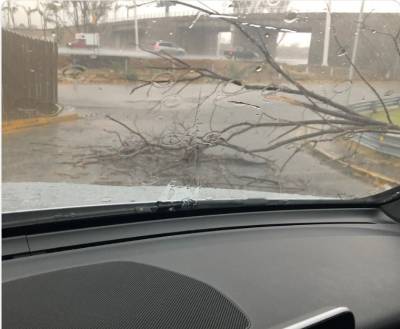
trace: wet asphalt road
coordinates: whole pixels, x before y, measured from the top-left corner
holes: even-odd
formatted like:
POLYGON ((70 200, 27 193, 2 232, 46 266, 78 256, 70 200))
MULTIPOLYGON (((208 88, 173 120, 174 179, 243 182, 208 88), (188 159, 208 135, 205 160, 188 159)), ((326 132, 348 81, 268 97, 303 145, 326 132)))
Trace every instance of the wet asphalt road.
MULTIPOLYGON (((257 123, 263 113, 283 119, 311 118, 312 114, 306 112, 302 109, 275 100, 265 101, 260 92, 243 93, 230 85, 210 96, 215 87, 211 85, 193 85, 184 90, 180 96, 173 96, 174 91, 153 87, 149 94, 144 89, 129 95, 132 85, 95 85, 61 84, 59 88, 59 102, 67 107, 73 107, 81 116, 80 120, 27 129, 3 135, 3 181, 10 182, 38 181, 43 182, 62 182, 119 185, 130 185, 126 178, 113 169, 112 163, 108 169, 94 162, 85 166, 76 165, 83 157, 93 154, 94 150, 112 150, 121 146, 118 137, 113 131, 117 131, 124 139, 130 134, 123 128, 104 117, 108 115, 137 127, 145 134, 153 134, 167 129, 174 123, 194 124, 199 132, 220 129, 226 125, 244 121, 257 123), (248 107, 231 101, 254 104, 260 108, 248 107), (198 100, 205 101, 201 107, 197 108, 198 100)), ((308 151, 302 151, 297 153, 282 170, 274 174, 285 190, 285 185, 301 186, 297 193, 331 196, 360 196, 377 192, 377 188, 349 171, 308 151)), ((238 145, 250 148, 261 147, 283 132, 283 130, 262 129, 251 132, 235 140, 238 145)), ((253 166, 247 163, 235 163, 234 168, 237 174, 255 177, 264 170, 263 166, 253 166)), ((294 149, 280 148, 267 154, 276 163, 278 167, 283 164, 292 153, 294 149)), ((351 102, 372 99, 372 95, 365 91, 364 87, 356 85, 353 90, 351 102)), ((340 89, 340 85, 316 85, 311 87, 326 95, 332 95, 334 87, 340 89)), ((212 174, 203 167, 201 175, 208 178, 207 182, 213 181, 212 174)), ((394 87, 383 83, 377 87, 383 92, 394 87)), ((215 150, 216 155, 222 157, 232 151, 215 150)), ((337 95, 338 100, 345 95, 337 95)), ((217 176, 214 183, 218 185, 217 176)))

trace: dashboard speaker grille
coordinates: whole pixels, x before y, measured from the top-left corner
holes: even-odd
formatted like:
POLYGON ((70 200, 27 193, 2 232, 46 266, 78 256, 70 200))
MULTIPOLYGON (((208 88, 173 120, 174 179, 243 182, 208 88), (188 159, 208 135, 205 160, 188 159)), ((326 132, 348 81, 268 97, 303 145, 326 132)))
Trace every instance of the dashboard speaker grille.
POLYGON ((250 323, 245 315, 237 306, 215 289, 204 283, 181 274, 144 264, 129 262, 111 262, 56 271, 3 283, 3 328, 58 329, 71 328, 78 329, 95 328, 120 329, 125 328, 168 329, 244 329, 249 327, 250 323))

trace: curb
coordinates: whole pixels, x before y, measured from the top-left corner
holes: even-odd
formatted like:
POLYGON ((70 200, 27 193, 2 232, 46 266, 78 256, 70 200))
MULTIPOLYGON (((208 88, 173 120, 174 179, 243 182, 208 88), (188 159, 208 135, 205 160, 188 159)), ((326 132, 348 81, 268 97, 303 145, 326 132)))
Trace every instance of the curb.
POLYGON ((355 172, 363 175, 373 179, 381 184, 388 184, 396 186, 400 185, 400 181, 391 178, 386 176, 366 169, 357 165, 351 164, 345 161, 338 159, 337 159, 336 155, 326 151, 319 148, 314 148, 313 150, 317 152, 323 156, 342 165, 351 169, 355 172))
POLYGON ((50 117, 39 117, 28 119, 21 119, 9 121, 2 124, 2 132, 6 134, 15 132, 22 129, 39 126, 47 125, 55 123, 66 122, 75 120, 79 119, 79 115, 76 113, 69 113, 67 114, 63 114, 58 116, 50 117))

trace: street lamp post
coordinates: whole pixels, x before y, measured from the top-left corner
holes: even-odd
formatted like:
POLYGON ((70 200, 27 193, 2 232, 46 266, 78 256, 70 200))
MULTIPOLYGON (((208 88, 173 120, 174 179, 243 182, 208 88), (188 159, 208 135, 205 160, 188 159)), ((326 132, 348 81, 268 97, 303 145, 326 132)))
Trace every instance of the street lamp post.
MULTIPOLYGON (((358 19, 353 48, 352 53, 351 62, 355 65, 358 49, 359 40, 360 36, 362 22, 365 0, 362 0, 359 14, 358 19)), ((353 65, 350 65, 349 75, 348 79, 350 80, 348 81, 352 81, 354 74, 354 69, 353 65)))
POLYGON ((134 11, 134 31, 135 43, 134 41, 135 46, 135 50, 138 50, 139 48, 139 37, 138 24, 137 9, 137 5, 136 0, 133 0, 133 5, 129 6, 125 6, 127 10, 127 20, 129 20, 129 10, 132 8, 134 11))
POLYGON ((322 66, 328 66, 329 51, 330 41, 331 20, 331 8, 332 0, 329 0, 328 5, 327 3, 326 20, 325 29, 324 40, 323 55, 322 66))
POLYGON ((350 100, 352 89, 352 82, 354 74, 354 69, 353 65, 357 64, 356 63, 357 54, 359 41, 361 30, 362 21, 365 3, 365 0, 362 0, 358 17, 357 25, 352 52, 351 61, 349 70, 348 81, 350 81, 351 85, 349 89, 349 91, 347 95, 347 106, 350 102, 350 100))

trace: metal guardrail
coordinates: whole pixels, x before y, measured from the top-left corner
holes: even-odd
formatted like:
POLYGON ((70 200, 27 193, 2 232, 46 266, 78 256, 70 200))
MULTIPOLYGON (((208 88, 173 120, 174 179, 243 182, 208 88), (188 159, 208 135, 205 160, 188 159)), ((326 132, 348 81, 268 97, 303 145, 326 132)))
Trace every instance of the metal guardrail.
MULTIPOLYGON (((362 102, 351 105, 350 106, 351 109, 362 112, 367 111, 374 111, 375 109, 382 108, 382 103, 378 100, 374 101, 362 102)), ((392 97, 394 98, 390 98, 384 99, 384 102, 387 107, 398 106, 400 106, 400 97, 392 97)))
MULTIPOLYGON (((360 136, 354 140, 360 144, 381 153, 400 158, 400 135, 394 134, 365 133, 360 136)), ((377 109, 382 108, 382 105, 380 101, 371 101, 369 102, 363 102, 351 105, 350 107, 354 110, 361 112, 372 112, 377 109)), ((384 102, 387 107, 400 106, 400 97, 395 97, 393 98, 385 99, 384 102)))

